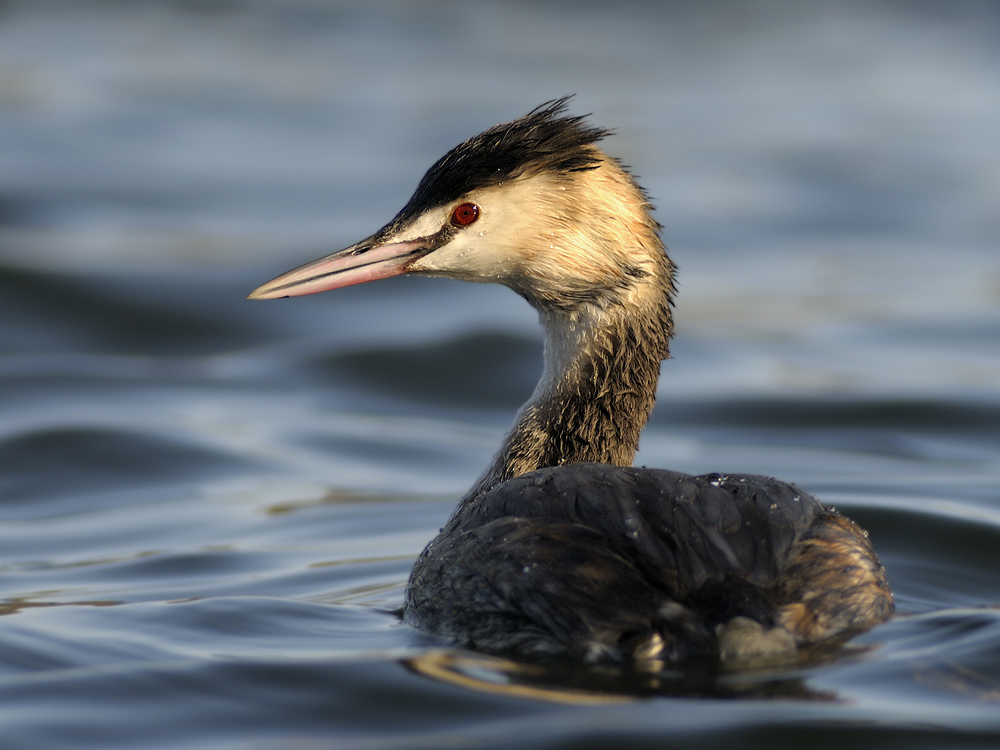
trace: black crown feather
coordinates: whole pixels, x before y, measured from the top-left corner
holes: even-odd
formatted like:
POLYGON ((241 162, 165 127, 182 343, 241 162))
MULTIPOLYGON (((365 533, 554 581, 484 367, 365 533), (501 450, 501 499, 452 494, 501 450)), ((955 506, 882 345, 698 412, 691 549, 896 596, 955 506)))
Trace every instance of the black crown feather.
POLYGON ((583 125, 586 116, 562 116, 571 97, 567 96, 544 103, 519 119, 493 127, 455 147, 435 163, 425 174, 413 195, 397 219, 412 215, 431 206, 445 205, 473 190, 500 184, 529 171, 573 172, 595 168, 600 157, 588 146, 610 134, 609 130, 583 125))

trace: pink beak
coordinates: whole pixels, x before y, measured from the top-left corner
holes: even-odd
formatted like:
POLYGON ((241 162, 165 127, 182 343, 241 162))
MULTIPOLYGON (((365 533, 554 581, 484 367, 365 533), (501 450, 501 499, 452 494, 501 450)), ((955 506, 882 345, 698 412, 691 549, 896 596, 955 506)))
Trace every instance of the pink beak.
POLYGON ((390 277, 406 273, 411 263, 433 250, 426 238, 403 242, 379 244, 373 236, 347 248, 294 269, 260 286, 248 295, 249 299, 270 299, 311 294, 390 277))

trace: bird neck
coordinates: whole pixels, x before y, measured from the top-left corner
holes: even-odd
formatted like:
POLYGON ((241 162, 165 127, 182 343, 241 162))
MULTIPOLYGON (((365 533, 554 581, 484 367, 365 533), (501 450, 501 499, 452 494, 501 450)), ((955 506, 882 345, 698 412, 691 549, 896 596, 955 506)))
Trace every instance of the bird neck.
POLYGON ((663 256, 664 279, 648 278, 610 301, 606 299, 571 310, 539 310, 545 334, 545 364, 542 378, 528 402, 520 409, 514 424, 487 470, 466 497, 470 499, 506 480, 543 467, 589 462, 631 466, 642 430, 653 408, 661 360, 667 356, 671 324, 669 261, 663 256))

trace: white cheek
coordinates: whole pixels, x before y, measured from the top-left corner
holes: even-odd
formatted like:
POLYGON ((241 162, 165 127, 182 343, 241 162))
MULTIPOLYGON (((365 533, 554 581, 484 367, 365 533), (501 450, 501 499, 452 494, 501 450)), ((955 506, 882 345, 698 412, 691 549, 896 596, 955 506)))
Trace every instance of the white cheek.
POLYGON ((505 278, 510 272, 516 260, 515 255, 487 229, 481 229, 477 231, 473 226, 459 234, 452 241, 412 264, 411 270, 432 273, 440 273, 471 280, 496 281, 505 278))
POLYGON ((444 275, 471 281, 504 282, 521 275, 528 252, 524 244, 538 235, 537 185, 525 183, 510 183, 470 194, 467 199, 481 206, 481 218, 475 223, 458 232, 450 242, 409 266, 412 271, 444 275))

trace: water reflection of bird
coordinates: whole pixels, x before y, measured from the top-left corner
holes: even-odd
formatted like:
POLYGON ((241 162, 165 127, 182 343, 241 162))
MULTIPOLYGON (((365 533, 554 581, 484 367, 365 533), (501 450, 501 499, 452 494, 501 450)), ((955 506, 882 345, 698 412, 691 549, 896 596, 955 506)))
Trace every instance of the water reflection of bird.
POLYGON ((725 658, 778 653, 868 627, 888 618, 894 608, 884 573, 864 531, 795 486, 762 476, 715 474, 694 477, 673 471, 631 468, 640 433, 652 409, 660 369, 672 332, 673 265, 666 255, 647 197, 625 170, 594 145, 608 133, 564 114, 565 99, 547 103, 520 119, 490 129, 453 149, 432 166, 398 216, 369 238, 266 283, 249 295, 254 299, 302 295, 407 273, 506 284, 537 309, 545 335, 544 374, 494 459, 416 562, 406 591, 405 618, 412 625, 484 651, 576 657, 584 660, 665 659, 716 653, 725 658))

